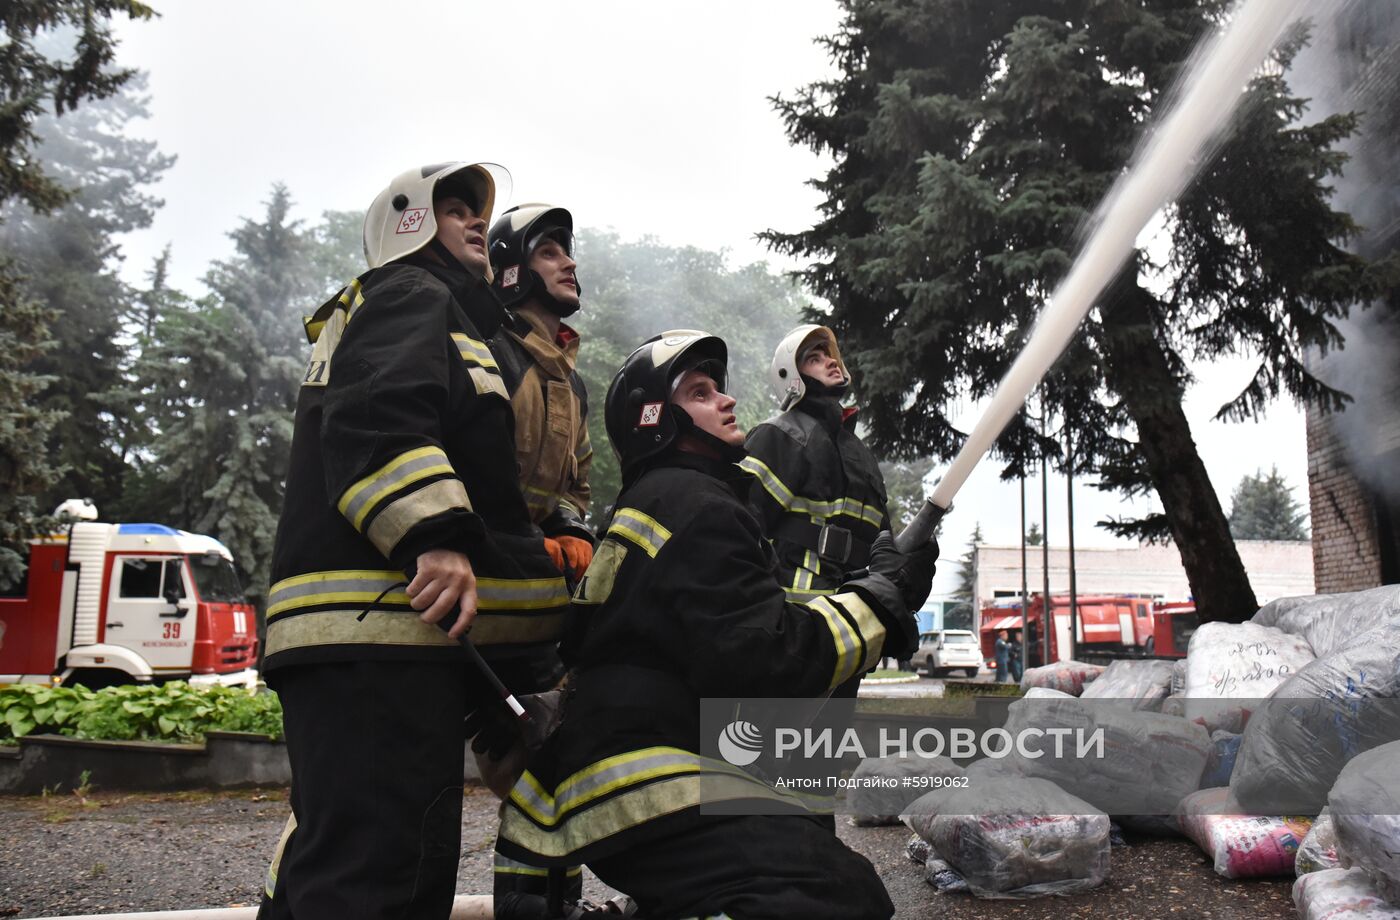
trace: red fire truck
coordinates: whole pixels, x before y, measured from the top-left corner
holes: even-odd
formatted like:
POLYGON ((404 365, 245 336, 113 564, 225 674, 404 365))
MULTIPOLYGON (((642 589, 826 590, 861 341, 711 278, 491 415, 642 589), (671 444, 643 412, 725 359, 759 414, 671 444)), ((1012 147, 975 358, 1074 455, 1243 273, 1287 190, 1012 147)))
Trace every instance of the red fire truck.
MULTIPOLYGON (((1076 598, 1078 614, 1075 632, 1075 647, 1080 658, 1138 657, 1152 654, 1154 619, 1151 598, 1126 595, 1081 595, 1076 598)), ((995 668, 995 642, 999 631, 1005 629, 1013 634, 1021 630, 1020 600, 1016 598, 1003 600, 982 609, 979 633, 983 652, 991 668, 995 668)), ((1068 594, 1051 596, 1053 627, 1050 634, 1049 661, 1059 661, 1070 656, 1070 603, 1068 594)), ((1034 594, 1027 601, 1027 633, 1023 638, 1031 666, 1042 664, 1041 630, 1045 620, 1043 594, 1034 594)))
POLYGON ((228 549, 215 539, 157 524, 112 524, 87 520, 70 523, 63 533, 32 542, 26 579, 0 596, 0 683, 79 683, 94 688, 113 684, 184 679, 197 684, 256 685, 257 630, 256 611, 244 598, 228 549))

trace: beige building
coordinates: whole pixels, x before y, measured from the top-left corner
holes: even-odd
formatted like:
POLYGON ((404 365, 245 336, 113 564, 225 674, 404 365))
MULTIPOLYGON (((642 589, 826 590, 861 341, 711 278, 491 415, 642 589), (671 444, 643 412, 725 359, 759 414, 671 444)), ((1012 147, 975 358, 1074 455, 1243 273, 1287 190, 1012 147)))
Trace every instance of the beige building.
MULTIPOLYGON (((1105 594, 1141 594, 1166 602, 1191 600, 1190 586, 1175 545, 1145 545, 1123 548, 1075 548, 1076 587, 1078 595, 1105 594)), ((1312 545, 1305 541, 1239 541, 1235 542, 1260 605, 1276 598, 1314 593, 1312 545)), ((979 607, 1000 598, 1018 597, 1021 590, 1021 547, 980 544, 975 547, 976 585, 979 607)), ((1069 551, 1065 548, 1052 546, 1048 552, 1051 595, 1069 593, 1069 551)), ((1033 594, 1042 592, 1042 547, 1027 547, 1027 569, 1028 591, 1033 594)))

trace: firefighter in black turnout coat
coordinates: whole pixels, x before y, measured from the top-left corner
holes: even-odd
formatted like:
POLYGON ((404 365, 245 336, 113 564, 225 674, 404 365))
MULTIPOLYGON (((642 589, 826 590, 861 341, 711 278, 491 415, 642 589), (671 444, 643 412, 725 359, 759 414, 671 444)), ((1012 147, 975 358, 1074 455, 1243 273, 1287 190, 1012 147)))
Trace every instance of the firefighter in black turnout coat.
POLYGON ((779 562, 779 577, 790 599, 801 602, 833 592, 851 572, 864 567, 878 532, 889 529, 886 488, 876 458, 854 432, 856 411, 840 404, 851 381, 832 330, 823 326, 803 325, 790 332, 777 346, 769 375, 780 396, 780 413, 752 429, 746 441, 748 455, 740 464, 759 481, 751 496, 751 505, 773 543, 779 562))
POLYGON ((790 602, 775 576, 773 554, 744 498, 751 477, 735 465, 744 452, 731 398, 725 395, 726 349, 721 339, 699 332, 677 331, 657 336, 632 354, 611 383, 604 408, 608 434, 621 463, 624 483, 611 523, 575 596, 575 616, 561 650, 573 671, 563 724, 531 762, 507 801, 497 846, 501 857, 544 866, 585 862, 607 883, 631 894, 648 920, 698 916, 887 918, 894 909, 873 867, 823 828, 795 794, 773 788, 727 763, 700 755, 699 710, 702 697, 819 696, 870 666, 893 647, 905 648, 917 639, 909 601, 927 591, 937 550, 931 545, 905 557, 886 533, 872 546, 869 569, 829 595, 802 604, 790 602), (754 804, 761 814, 727 816, 701 813, 704 803, 754 804))
POLYGON ((298 401, 285 503, 276 538, 267 616, 266 673, 281 698, 292 776, 291 817, 269 871, 261 918, 447 917, 454 893, 459 854, 466 715, 478 706, 500 702, 478 679, 457 639, 470 625, 472 640, 504 670, 532 649, 557 641, 568 606, 567 588, 532 526, 517 483, 510 403, 486 341, 502 315, 483 283, 490 277, 485 244, 495 186, 488 167, 455 162, 401 173, 375 200, 366 215, 365 248, 369 268, 306 322, 313 351, 298 401))

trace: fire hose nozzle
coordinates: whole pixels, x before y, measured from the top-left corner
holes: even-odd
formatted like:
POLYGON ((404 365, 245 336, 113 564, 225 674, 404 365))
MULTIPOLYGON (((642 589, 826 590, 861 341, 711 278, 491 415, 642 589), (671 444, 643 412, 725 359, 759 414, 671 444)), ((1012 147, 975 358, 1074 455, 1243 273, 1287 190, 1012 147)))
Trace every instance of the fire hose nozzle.
POLYGON ((928 543, 940 521, 952 508, 951 503, 946 507, 936 504, 930 499, 925 502, 923 506, 910 522, 895 538, 896 549, 902 553, 908 553, 922 545, 928 543))

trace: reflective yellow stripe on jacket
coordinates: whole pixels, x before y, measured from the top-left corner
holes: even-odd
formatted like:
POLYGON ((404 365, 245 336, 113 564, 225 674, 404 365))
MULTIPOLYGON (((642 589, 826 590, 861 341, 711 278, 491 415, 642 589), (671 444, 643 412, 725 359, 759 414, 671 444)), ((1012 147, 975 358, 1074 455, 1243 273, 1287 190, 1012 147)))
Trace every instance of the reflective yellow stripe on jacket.
POLYGON ((849 497, 844 497, 828 501, 808 498, 796 494, 762 461, 752 456, 747 456, 738 465, 756 478, 770 496, 781 506, 790 512, 810 516, 814 523, 821 524, 838 515, 845 515, 879 527, 883 520, 881 509, 849 497))
POLYGON ((551 795, 530 772, 526 771, 512 790, 502 820, 500 837, 542 858, 557 859, 661 817, 707 803, 761 798, 792 811, 818 810, 821 806, 820 799, 774 788, 728 764, 678 748, 659 746, 620 754, 592 764, 562 782, 551 795))
POLYGON ((640 548, 654 558, 671 536, 671 531, 649 516, 633 508, 621 508, 616 510, 607 531, 608 535, 621 537, 640 548))
MULTIPOLYGON (((455 646, 437 625, 424 623, 410 605, 403 573, 390 570, 346 570, 309 573, 285 579, 273 585, 267 602, 267 654, 316 645, 455 646)), ((510 579, 477 577, 478 613, 471 630, 472 642, 481 645, 546 641, 560 637, 568 608, 568 591, 562 576, 536 579, 510 579)))
POLYGON ((340 497, 337 506, 342 515, 387 557, 413 527, 434 516, 455 510, 470 511, 472 507, 466 491, 442 449, 436 446, 426 446, 402 453, 374 472, 351 485, 340 497))
POLYGON ((816 598, 805 605, 824 621, 832 635, 837 655, 837 661, 830 687, 834 689, 858 673, 864 673, 877 666, 885 638, 886 630, 868 604, 852 591, 816 598))

